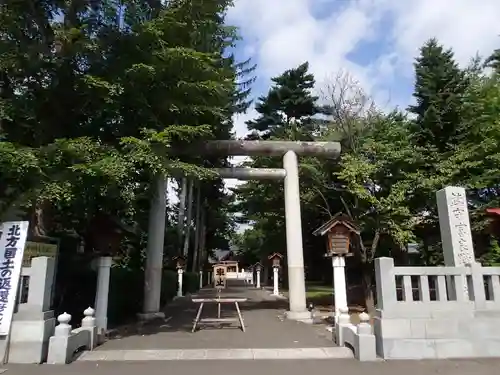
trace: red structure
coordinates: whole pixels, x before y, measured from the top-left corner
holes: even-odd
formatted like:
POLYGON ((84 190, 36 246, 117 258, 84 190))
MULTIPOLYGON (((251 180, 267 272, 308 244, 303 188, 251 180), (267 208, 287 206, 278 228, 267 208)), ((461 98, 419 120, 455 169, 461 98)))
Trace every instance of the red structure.
POLYGON ((490 225, 490 233, 500 235, 500 208, 487 208, 486 211, 487 215, 492 218, 490 225))

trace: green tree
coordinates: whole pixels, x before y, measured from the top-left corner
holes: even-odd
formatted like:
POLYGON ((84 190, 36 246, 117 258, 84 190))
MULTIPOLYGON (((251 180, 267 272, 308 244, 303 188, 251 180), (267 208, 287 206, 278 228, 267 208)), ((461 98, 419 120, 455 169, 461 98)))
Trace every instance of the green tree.
POLYGON ((500 49, 496 49, 486 60, 485 62, 485 66, 486 66, 493 69, 498 73, 500 73, 500 49))
POLYGON ((420 49, 420 56, 416 59, 415 66, 416 81, 413 95, 416 101, 415 105, 409 106, 408 111, 416 116, 412 130, 412 138, 417 145, 429 149, 428 153, 443 153, 449 151, 456 142, 460 140, 461 136, 458 131, 461 120, 461 111, 464 94, 468 84, 465 73, 458 66, 454 59, 452 50, 445 50, 436 39, 431 39, 420 49))
POLYGON ((308 71, 309 65, 307 62, 300 65, 296 68, 287 70, 280 75, 271 79, 273 84, 266 96, 259 97, 255 108, 259 116, 254 120, 252 120, 247 123, 249 130, 257 131, 260 137, 267 138, 274 136, 282 138, 289 138, 298 140, 303 138, 310 139, 311 135, 309 134, 314 128, 315 120, 312 118, 320 112, 317 102, 318 97, 314 96, 311 91, 313 89, 315 82, 314 76, 308 71))
MULTIPOLYGON (((277 77, 272 78, 272 86, 266 95, 259 98, 255 108, 258 113, 257 118, 248 122, 248 128, 255 131, 250 138, 255 139, 311 140, 316 121, 315 116, 321 112, 317 104, 317 97, 311 93, 315 83, 314 77, 308 70, 308 63, 303 63, 296 68, 287 70, 277 77)), ((266 236, 260 247, 259 261, 266 261, 267 254, 277 251, 283 252, 285 247, 284 194, 282 182, 268 181, 250 181, 237 187, 236 191, 238 203, 235 209, 243 214, 243 220, 252 222, 261 234, 266 236)), ((258 168, 280 168, 283 162, 278 158, 262 157, 256 157, 245 165, 258 168)), ((253 229, 249 229, 248 236, 253 236, 253 229)))
POLYGON ((412 144, 420 150, 422 157, 409 167, 419 177, 414 188, 409 196, 410 205, 419 224, 416 228, 416 234, 423 244, 423 255, 425 259, 441 259, 432 254, 439 248, 440 234, 438 225, 435 192, 445 186, 456 184, 461 180, 460 176, 454 173, 456 169, 448 164, 455 154, 456 146, 468 136, 461 125, 463 111, 464 97, 469 84, 469 76, 466 71, 460 69, 454 59, 453 50, 447 50, 435 39, 431 39, 421 47, 420 54, 415 63, 415 87, 413 95, 416 103, 408 108, 409 113, 416 117, 410 122, 410 137, 412 144), (443 167, 447 162, 448 168, 443 167))
POLYGON ((409 167, 418 160, 418 150, 413 147, 409 141, 409 129, 406 119, 398 112, 371 118, 371 128, 358 143, 359 146, 355 152, 348 152, 342 155, 339 171, 336 177, 345 184, 345 190, 342 194, 344 210, 361 228, 361 235, 354 248, 354 254, 359 258, 362 275, 362 283, 367 307, 371 312, 374 308, 373 284, 374 280, 373 265, 374 258, 385 254, 398 257, 405 251, 407 245, 413 238, 415 219, 408 203, 408 196, 414 189, 416 178, 409 167))

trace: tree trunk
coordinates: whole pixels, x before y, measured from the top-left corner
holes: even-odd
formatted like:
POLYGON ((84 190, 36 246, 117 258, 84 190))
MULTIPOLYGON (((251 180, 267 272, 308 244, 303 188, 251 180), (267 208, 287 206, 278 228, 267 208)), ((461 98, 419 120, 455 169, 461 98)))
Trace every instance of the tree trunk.
POLYGON ((177 230, 178 232, 178 240, 179 248, 178 250, 179 254, 182 254, 183 247, 182 246, 183 242, 183 238, 185 226, 184 219, 185 219, 186 203, 187 193, 188 189, 187 178, 182 176, 181 181, 181 190, 179 198, 178 226, 177 230))
POLYGON ((47 220, 50 215, 49 211, 50 205, 47 201, 36 201, 33 205, 31 214, 30 227, 30 233, 32 238, 45 238, 47 235, 47 220))
POLYGON ((203 268, 205 265, 207 259, 206 255, 207 255, 205 247, 206 241, 206 211, 203 207, 201 213, 200 235, 199 246, 200 250, 199 261, 199 270, 203 270, 203 268))
MULTIPOLYGON (((270 267, 269 266, 265 266, 263 269, 263 285, 266 286, 268 285, 269 278, 270 274, 269 276, 270 267)), ((268 259, 265 259, 265 260, 261 263, 266 264, 266 260, 268 261, 268 259)))
POLYGON ((187 202, 187 206, 186 227, 184 241, 183 251, 183 255, 186 259, 188 257, 189 247, 190 233, 192 217, 193 195, 193 187, 194 183, 192 179, 191 180, 190 178, 189 183, 187 202))
POLYGON ((375 297, 373 291, 373 284, 372 282, 373 278, 373 274, 372 269, 369 264, 362 264, 362 286, 365 303, 365 306, 369 314, 373 314, 375 311, 375 297))
POLYGON ((200 231, 201 227, 200 223, 202 206, 201 203, 201 186, 199 181, 197 185, 196 203, 195 226, 195 234, 193 255, 192 268, 192 272, 196 272, 198 265, 198 259, 200 248, 199 249, 200 237, 200 231))

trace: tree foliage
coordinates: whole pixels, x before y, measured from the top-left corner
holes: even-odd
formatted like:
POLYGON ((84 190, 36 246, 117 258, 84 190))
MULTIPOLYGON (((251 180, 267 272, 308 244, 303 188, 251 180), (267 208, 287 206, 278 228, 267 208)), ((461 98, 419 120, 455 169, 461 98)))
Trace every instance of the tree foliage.
MULTIPOLYGON (((247 62, 237 62, 228 51, 238 40, 236 29, 225 24, 224 15, 232 1, 198 2, 179 0, 165 2, 132 0, 70 1, 46 0, 40 2, 16 1, 2 5, 0 26, 0 214, 9 216, 14 212, 38 213, 36 235, 58 235, 72 231, 84 238, 93 217, 101 213, 146 229, 149 183, 153 175, 160 173, 173 177, 184 175, 199 179, 214 178, 207 167, 226 164, 226 160, 214 160, 208 164, 197 155, 181 157, 171 154, 172 146, 181 147, 194 139, 231 138, 233 114, 246 108, 250 80, 245 78, 253 69, 247 62)), ((209 208, 225 197, 219 183, 219 193, 210 195, 209 208)))
MULTIPOLYGON (((476 254, 485 264, 497 264, 498 243, 487 229, 489 220, 484 213, 486 208, 500 205, 498 160, 500 139, 499 75, 482 69, 485 64, 476 59, 470 67, 460 68, 454 59, 453 51, 445 48, 434 38, 423 45, 415 62, 415 76, 414 103, 405 111, 382 111, 349 75, 341 72, 320 89, 320 100, 311 93, 315 78, 309 74, 295 75, 302 83, 289 83, 294 87, 308 87, 306 91, 298 92, 293 101, 274 93, 292 89, 281 89, 275 82, 286 82, 283 77, 290 77, 292 71, 301 71, 305 64, 274 79, 269 95, 261 98, 257 106, 258 118, 248 124, 250 128, 270 131, 277 139, 295 139, 288 133, 274 130, 283 128, 288 116, 283 116, 288 105, 301 109, 300 103, 306 103, 317 111, 307 113, 306 121, 295 121, 296 131, 305 139, 342 142, 341 160, 323 160, 315 158, 301 158, 300 169, 304 253, 309 279, 327 279, 331 269, 321 257, 325 250, 323 240, 312 237, 312 230, 340 211, 347 215, 361 227, 361 236, 351 242, 355 258, 350 263, 352 279, 362 284, 367 307, 373 308, 373 261, 376 256, 394 256, 399 263, 409 262, 408 243, 418 243, 420 250, 420 262, 431 264, 442 262, 439 225, 437 218, 436 191, 448 185, 464 186, 467 190, 476 254)), ((239 248, 262 259, 264 254, 283 249, 285 243, 282 192, 280 187, 251 182, 238 188, 239 199, 245 200, 244 217, 254 225, 238 238, 239 248)), ((495 69, 496 52, 485 62, 495 69)), ((257 167, 270 165, 257 159, 250 164, 257 167)))

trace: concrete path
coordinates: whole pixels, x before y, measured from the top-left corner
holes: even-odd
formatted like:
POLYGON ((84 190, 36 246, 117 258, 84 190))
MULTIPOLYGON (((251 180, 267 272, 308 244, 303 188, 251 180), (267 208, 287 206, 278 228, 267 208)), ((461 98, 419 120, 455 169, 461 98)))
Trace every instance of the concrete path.
POLYGON ((150 375, 163 375, 167 374, 184 375, 202 374, 207 375, 219 375, 227 371, 242 375, 268 374, 279 375, 339 374, 346 375, 434 375, 490 375, 498 373, 500 365, 500 360, 422 361, 399 361, 368 363, 362 363, 352 360, 292 360, 256 361, 241 360, 228 363, 227 361, 181 361, 161 362, 157 361, 147 362, 77 362, 68 366, 60 365, 53 366, 49 365, 7 365, 5 375, 112 375, 116 374, 125 375, 145 374, 150 375))
MULTIPOLYGON (((239 304, 241 309, 246 328, 245 333, 240 330, 239 323, 228 323, 218 326, 209 326, 201 325, 198 331, 191 333, 192 324, 199 306, 188 299, 177 300, 166 308, 165 313, 167 318, 163 321, 152 322, 142 326, 135 325, 122 330, 113 338, 95 350, 93 356, 104 355, 101 351, 142 350, 163 351, 163 356, 171 355, 178 357, 179 351, 199 349, 203 350, 212 349, 267 349, 332 348, 336 347, 331 334, 322 326, 311 325, 284 319, 284 313, 289 303, 285 300, 276 298, 264 290, 257 290, 234 281, 229 284, 229 288, 222 293, 222 297, 229 297, 248 298, 247 302, 239 304), (164 351, 172 350, 169 354, 164 351)), ((213 318, 217 317, 216 304, 205 304, 202 316, 213 318)), ((237 314, 233 305, 222 304, 222 317, 235 317, 237 314)), ((211 289, 203 289, 196 297, 201 296, 206 297, 215 296, 215 291, 211 289)), ((249 350, 244 354, 239 354, 248 357, 249 350)), ((108 356, 117 356, 108 352, 108 356)), ((199 356, 207 354, 195 354, 199 356)))

